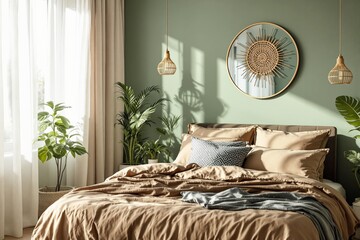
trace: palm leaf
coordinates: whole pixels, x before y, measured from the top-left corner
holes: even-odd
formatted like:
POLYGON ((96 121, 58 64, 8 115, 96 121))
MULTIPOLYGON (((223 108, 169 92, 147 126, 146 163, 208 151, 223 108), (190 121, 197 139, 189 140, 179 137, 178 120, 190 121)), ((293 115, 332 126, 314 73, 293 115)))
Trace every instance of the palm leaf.
POLYGON ((336 107, 339 112, 345 119, 348 123, 358 129, 359 129, 360 125, 360 101, 357 99, 353 97, 349 96, 340 96, 336 98, 336 107))

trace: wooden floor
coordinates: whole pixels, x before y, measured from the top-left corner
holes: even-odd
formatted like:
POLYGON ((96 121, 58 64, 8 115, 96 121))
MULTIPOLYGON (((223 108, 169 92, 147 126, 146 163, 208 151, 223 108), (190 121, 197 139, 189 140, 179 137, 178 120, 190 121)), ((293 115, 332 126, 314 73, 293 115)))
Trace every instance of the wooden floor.
POLYGON ((29 240, 31 239, 31 235, 33 230, 33 228, 26 228, 25 230, 24 228, 24 233, 22 238, 18 238, 7 236, 6 235, 4 240, 29 240))

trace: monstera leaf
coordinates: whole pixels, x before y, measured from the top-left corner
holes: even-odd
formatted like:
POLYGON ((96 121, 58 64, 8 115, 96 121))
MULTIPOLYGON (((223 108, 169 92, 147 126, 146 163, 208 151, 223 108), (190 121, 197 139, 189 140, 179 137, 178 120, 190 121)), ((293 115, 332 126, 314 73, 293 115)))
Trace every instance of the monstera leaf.
MULTIPOLYGON (((351 130, 354 131, 355 130, 360 131, 360 101, 356 98, 349 96, 340 96, 336 98, 336 107, 339 112, 345 119, 349 124, 355 127, 355 128, 351 130)), ((356 138, 360 139, 360 135, 357 135, 353 137, 356 138)))

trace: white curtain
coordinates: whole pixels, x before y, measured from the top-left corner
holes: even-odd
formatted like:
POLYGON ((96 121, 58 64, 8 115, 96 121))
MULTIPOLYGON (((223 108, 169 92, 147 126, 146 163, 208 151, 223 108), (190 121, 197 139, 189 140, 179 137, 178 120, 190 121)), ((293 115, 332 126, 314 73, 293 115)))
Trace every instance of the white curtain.
MULTIPOLYGON (((42 34, 35 34, 38 38, 36 44, 42 49, 46 46, 45 53, 47 57, 41 65, 45 67, 43 78, 44 78, 44 102, 51 100, 57 102, 62 102, 71 108, 64 111, 64 114, 68 117, 72 124, 76 126, 83 137, 80 141, 83 141, 85 148, 88 144, 88 125, 89 119, 88 115, 89 109, 89 69, 90 47, 91 0, 36 0, 35 1, 46 2, 46 9, 42 16, 47 16, 43 21, 45 32, 42 34)), ((84 155, 73 159, 70 155, 68 158, 68 163, 66 171, 66 181, 61 185, 78 186, 86 185, 87 177, 87 163, 88 155, 84 155)), ((56 181, 56 171, 54 162, 52 161, 47 164, 40 164, 40 186, 47 185, 55 185, 56 181)), ((36 24, 36 28, 40 26, 36 24)))
MULTIPOLYGON (((87 146, 87 131, 89 119, 87 115, 89 111, 89 56, 91 4, 89 0, 0 0, 0 169, 0 240, 6 235, 21 237, 23 228, 34 225, 37 221, 38 195, 38 167, 40 167, 40 185, 52 185, 55 181, 56 175, 53 161, 45 164, 38 164, 36 144, 33 144, 37 131, 36 113, 39 109, 39 103, 51 100, 64 103, 72 107, 64 113, 79 129, 83 134, 84 145, 87 146)), ((70 159, 67 174, 67 184, 77 186, 86 184, 87 176, 87 155, 77 159, 70 159)))

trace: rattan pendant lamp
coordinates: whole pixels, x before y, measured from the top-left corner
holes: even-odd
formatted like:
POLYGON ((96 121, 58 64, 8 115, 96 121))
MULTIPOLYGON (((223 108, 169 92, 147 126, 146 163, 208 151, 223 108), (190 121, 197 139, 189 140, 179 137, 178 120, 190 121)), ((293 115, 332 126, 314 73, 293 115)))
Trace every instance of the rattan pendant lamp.
POLYGON ((344 59, 341 53, 342 39, 342 0, 339 0, 339 55, 337 58, 336 64, 333 69, 329 72, 328 77, 329 82, 332 84, 350 84, 352 80, 353 76, 351 71, 347 68, 344 62, 344 59))
POLYGON ((168 0, 166 0, 166 52, 162 61, 158 64, 157 69, 159 74, 162 75, 173 75, 176 71, 176 66, 170 57, 170 53, 168 49, 168 0))

